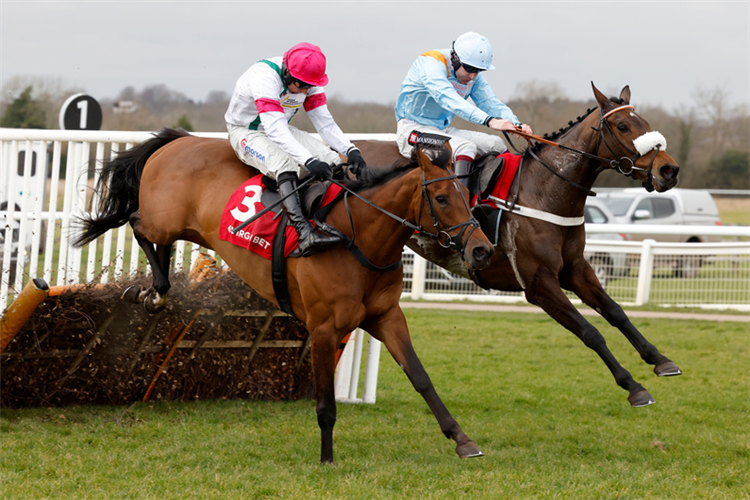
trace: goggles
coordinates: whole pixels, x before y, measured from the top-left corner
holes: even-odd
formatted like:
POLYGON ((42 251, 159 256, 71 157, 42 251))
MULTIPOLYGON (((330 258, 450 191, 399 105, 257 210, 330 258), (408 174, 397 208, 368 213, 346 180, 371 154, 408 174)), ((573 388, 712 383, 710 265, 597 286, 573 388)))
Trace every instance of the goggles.
POLYGON ((291 83, 292 83, 300 89, 309 89, 313 87, 314 87, 314 85, 303 82, 299 80, 294 79, 291 83))
POLYGON ((484 71, 484 69, 477 68, 464 63, 461 64, 461 65, 467 73, 474 74, 484 71))

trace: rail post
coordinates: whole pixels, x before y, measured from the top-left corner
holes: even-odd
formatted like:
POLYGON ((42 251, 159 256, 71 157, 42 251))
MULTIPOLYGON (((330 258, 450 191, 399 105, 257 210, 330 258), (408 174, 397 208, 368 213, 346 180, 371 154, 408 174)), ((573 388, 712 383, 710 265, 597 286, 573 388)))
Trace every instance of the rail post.
POLYGON ((651 239, 645 239, 643 243, 640 260, 638 280, 636 291, 635 306, 645 305, 649 300, 652 280, 654 260, 653 247, 655 240, 651 239))

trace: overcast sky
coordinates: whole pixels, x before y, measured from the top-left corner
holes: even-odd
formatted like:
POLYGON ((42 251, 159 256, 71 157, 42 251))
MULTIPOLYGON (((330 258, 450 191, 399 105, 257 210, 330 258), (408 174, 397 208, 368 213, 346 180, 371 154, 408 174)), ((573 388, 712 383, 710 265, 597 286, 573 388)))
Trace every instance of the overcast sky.
POLYGON ((518 95, 517 84, 533 80, 542 83, 556 82, 568 97, 581 101, 591 97, 590 80, 610 96, 629 84, 633 94, 632 102, 664 106, 669 112, 693 106, 696 90, 723 88, 735 104, 750 101, 750 10, 748 1, 675 1, 581 2, 559 1, 535 2, 409 1, 267 2, 231 1, 69 1, 1 0, 1 83, 15 76, 41 76, 61 79, 66 86, 78 86, 97 99, 113 98, 129 84, 138 90, 160 83, 196 101, 204 101, 209 92, 220 89, 230 94, 238 76, 259 59, 279 55, 299 41, 319 44, 328 58, 328 95, 354 102, 394 103, 401 81, 415 58, 426 50, 448 47, 459 34, 473 30, 486 36, 493 45, 496 70, 485 74, 499 97, 506 100, 518 95))

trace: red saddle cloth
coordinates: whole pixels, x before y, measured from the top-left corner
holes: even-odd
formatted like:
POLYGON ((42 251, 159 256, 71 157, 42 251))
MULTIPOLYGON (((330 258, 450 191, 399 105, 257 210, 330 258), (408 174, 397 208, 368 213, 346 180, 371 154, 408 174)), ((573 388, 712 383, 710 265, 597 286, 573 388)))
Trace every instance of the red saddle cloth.
MULTIPOLYGON (((245 248, 271 261, 272 255, 273 241, 276 235, 282 218, 272 211, 266 213, 233 235, 233 229, 252 217, 265 208, 261 201, 261 196, 266 187, 263 181, 263 175, 259 174, 245 181, 233 194, 223 211, 220 228, 220 239, 245 248)), ((284 256, 288 257, 298 246, 298 236, 296 231, 291 225, 285 228, 286 241, 284 249, 284 256)), ((340 190, 338 186, 329 189, 320 205, 324 206, 334 200, 340 190)))
MULTIPOLYGON (((508 152, 498 155, 504 159, 504 165, 492 191, 491 196, 502 200, 506 200, 509 191, 519 167, 522 156, 508 152)), ((489 205, 495 208, 499 208, 498 204, 494 201, 489 199, 478 200, 478 204, 489 205)))

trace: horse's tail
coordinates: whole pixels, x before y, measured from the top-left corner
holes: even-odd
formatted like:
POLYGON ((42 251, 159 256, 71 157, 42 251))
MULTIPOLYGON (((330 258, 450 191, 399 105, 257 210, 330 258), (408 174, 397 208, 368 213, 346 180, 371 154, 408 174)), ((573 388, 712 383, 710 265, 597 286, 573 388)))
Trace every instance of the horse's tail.
POLYGON ((123 225, 128 222, 130 215, 139 209, 139 197, 140 181, 146 162, 158 149, 175 140, 190 135, 186 131, 164 128, 152 138, 136 146, 117 155, 113 160, 106 162, 100 172, 100 176, 95 188, 96 192, 100 193, 99 212, 96 216, 84 216, 80 220, 83 226, 78 236, 74 238, 72 245, 80 247, 94 240, 109 230, 123 225))

